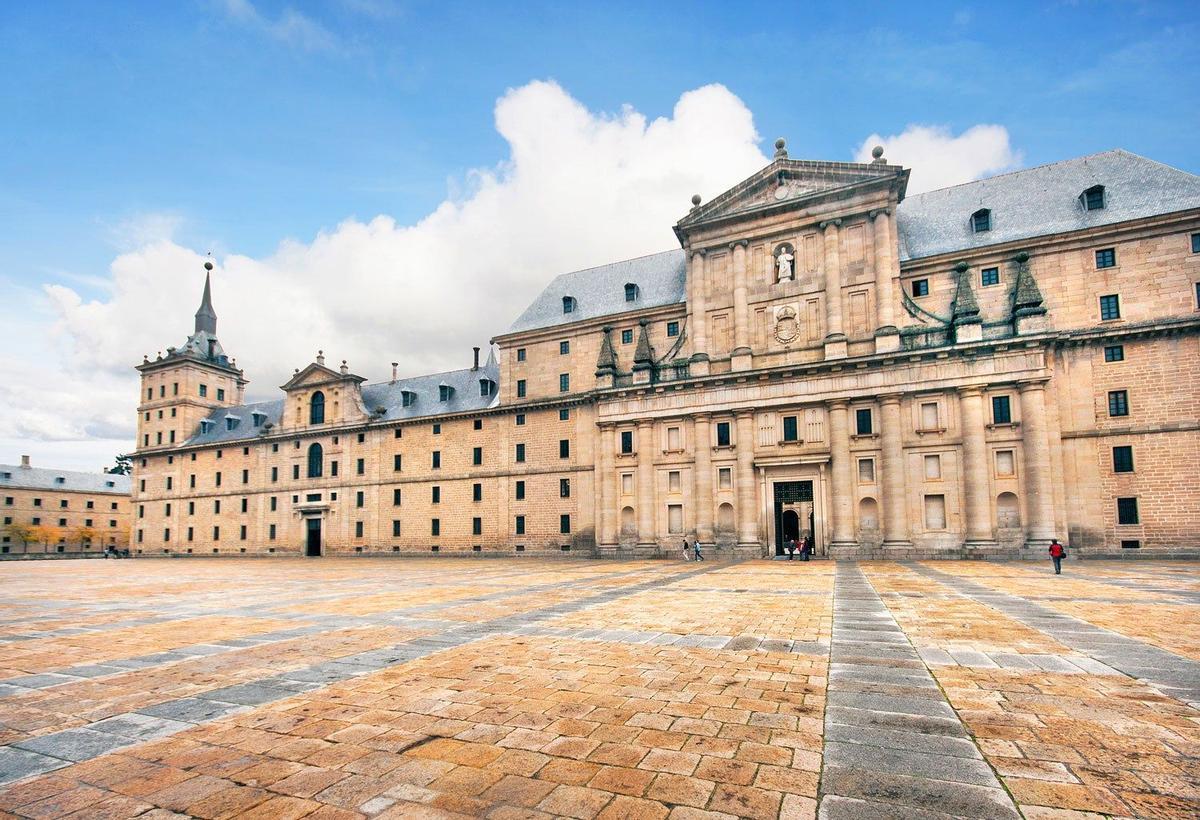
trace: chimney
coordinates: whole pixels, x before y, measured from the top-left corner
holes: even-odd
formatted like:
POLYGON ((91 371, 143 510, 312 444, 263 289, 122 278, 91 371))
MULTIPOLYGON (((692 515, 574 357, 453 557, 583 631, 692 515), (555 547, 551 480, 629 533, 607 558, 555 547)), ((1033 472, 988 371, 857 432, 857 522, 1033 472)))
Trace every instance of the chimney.
POLYGON ((28 455, 21 455, 21 468, 31 468, 30 456, 28 455))
POLYGON ((480 347, 473 347, 473 362, 472 371, 477 371, 479 368, 479 357, 480 347))
POLYGON ((391 383, 394 384, 398 379, 398 362, 392 362, 392 374, 391 383))

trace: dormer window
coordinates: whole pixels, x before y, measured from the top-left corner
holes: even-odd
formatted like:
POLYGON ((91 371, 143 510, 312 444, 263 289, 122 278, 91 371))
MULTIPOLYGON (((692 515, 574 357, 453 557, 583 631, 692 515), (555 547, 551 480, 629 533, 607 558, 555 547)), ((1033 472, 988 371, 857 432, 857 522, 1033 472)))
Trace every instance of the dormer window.
POLYGON ((60 485, 65 484, 65 477, 60 476, 55 478, 55 483, 60 485))
POLYGON ((495 383, 489 379, 479 379, 480 389, 480 395, 484 397, 491 396, 495 391, 495 383))
POLYGON ((322 424, 325 420, 325 397, 321 391, 317 391, 312 394, 310 402, 310 424, 322 424))
POLYGON ((971 218, 972 229, 976 233, 986 232, 991 230, 992 226, 990 209, 980 209, 973 214, 971 218))
POLYGON ((106 487, 111 488, 115 487, 115 482, 111 481, 106 481, 105 483, 106 487))
POLYGON ((401 391, 402 401, 402 407, 408 407, 414 405, 417 397, 415 392, 407 390, 401 391))
POLYGON ((630 302, 637 301, 639 294, 639 286, 633 283, 628 283, 624 285, 625 297, 625 301, 630 302))
POLYGON ((565 314, 569 314, 574 312, 576 307, 576 301, 574 297, 570 296, 565 296, 562 298, 563 312, 565 314))
POLYGON ((225 420, 226 422, 226 427, 228 431, 233 431, 237 427, 240 422, 240 418, 236 416, 226 416, 225 420))
POLYGON ((209 420, 201 420, 200 425, 200 431, 202 435, 207 434, 211 431, 212 425, 213 423, 209 420))
POLYGON ((0 477, 7 480, 12 478, 12 476, 11 472, 10 472, 4 471, 6 472, 0 473, 0 477))
POLYGON ((1097 185, 1087 189, 1081 193, 1079 199, 1085 210, 1088 211, 1104 209, 1105 205, 1105 188, 1101 185, 1097 185))
POLYGON ((444 402, 449 401, 454 391, 452 387, 444 383, 439 385, 439 401, 444 402))
POLYGON ((265 422, 267 417, 265 413, 253 412, 252 415, 252 424, 256 427, 261 426, 265 422))

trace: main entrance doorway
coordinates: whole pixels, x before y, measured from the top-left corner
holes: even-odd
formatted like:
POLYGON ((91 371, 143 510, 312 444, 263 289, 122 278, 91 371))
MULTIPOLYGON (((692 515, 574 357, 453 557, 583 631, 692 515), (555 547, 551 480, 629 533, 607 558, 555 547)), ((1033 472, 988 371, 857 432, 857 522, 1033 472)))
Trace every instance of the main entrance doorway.
POLYGON ((813 499, 813 480, 774 482, 774 508, 775 554, 779 556, 786 555, 785 545, 789 538, 797 541, 797 548, 804 537, 810 535, 814 536, 814 550, 816 549, 815 536, 815 519, 813 499))
POLYGON ((311 557, 317 557, 321 555, 321 518, 308 518, 306 521, 306 556, 311 557))

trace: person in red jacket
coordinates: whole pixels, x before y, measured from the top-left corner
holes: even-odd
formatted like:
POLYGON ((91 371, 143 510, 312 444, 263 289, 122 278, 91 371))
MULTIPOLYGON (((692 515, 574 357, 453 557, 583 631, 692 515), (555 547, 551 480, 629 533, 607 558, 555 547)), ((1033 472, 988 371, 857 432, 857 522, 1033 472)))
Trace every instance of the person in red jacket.
POLYGON ((1055 570, 1055 574, 1061 574, 1061 563, 1066 554, 1064 546, 1060 544, 1056 538, 1052 540, 1048 550, 1049 554, 1053 562, 1055 570))

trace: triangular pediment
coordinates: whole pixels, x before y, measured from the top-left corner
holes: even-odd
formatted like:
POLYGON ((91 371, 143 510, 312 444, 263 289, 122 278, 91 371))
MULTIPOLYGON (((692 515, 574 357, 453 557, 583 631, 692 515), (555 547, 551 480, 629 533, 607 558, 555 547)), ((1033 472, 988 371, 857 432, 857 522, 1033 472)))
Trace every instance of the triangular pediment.
POLYGON ((859 186, 899 183, 899 197, 902 198, 909 172, 901 167, 881 163, 854 163, 796 160, 780 158, 707 203, 696 206, 676 225, 677 229, 687 229, 707 222, 756 213, 765 210, 810 202, 821 197, 840 194, 859 186))
POLYGON ((365 378, 349 373, 343 373, 327 367, 322 364, 313 362, 298 372, 281 388, 285 391, 318 386, 345 381, 364 382, 365 378))

